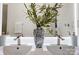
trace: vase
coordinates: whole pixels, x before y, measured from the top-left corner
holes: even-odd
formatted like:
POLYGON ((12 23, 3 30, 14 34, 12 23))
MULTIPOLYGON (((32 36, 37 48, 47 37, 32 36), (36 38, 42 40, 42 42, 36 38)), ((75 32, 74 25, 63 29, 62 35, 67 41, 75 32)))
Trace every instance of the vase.
POLYGON ((44 29, 40 27, 36 27, 38 28, 34 29, 33 36, 34 34, 34 39, 36 48, 42 48, 44 39, 44 29))

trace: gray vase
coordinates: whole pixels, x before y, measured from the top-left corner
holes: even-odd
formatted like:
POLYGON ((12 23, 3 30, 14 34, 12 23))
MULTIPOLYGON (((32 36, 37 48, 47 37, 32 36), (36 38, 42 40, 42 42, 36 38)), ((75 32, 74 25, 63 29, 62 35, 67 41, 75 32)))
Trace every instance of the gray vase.
POLYGON ((34 39, 36 48, 42 48, 44 39, 44 32, 43 28, 39 27, 35 28, 37 29, 34 29, 33 35, 34 33, 34 39))

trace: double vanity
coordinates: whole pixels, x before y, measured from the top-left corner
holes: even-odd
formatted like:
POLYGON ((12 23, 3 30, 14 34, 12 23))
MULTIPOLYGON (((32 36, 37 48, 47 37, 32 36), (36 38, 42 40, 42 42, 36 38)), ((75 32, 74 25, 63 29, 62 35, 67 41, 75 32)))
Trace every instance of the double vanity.
POLYGON ((55 37, 45 37, 44 41, 43 48, 35 48, 34 39, 33 37, 21 37, 20 40, 21 38, 20 45, 18 45, 18 40, 15 41, 15 39, 14 41, 15 37, 6 37, 5 44, 5 46, 1 46, 0 49, 0 54, 9 55, 74 55, 76 50, 75 47, 72 46, 71 37, 64 37, 65 40, 64 41, 60 41, 61 44, 59 46, 57 43, 57 38, 55 37))

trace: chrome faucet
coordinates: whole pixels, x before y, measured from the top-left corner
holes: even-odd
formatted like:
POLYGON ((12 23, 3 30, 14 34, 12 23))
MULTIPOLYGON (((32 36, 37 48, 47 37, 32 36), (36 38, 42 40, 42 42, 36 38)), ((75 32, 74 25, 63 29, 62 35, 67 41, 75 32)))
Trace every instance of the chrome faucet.
POLYGON ((17 40, 17 45, 18 45, 17 49, 19 49, 19 47, 21 44, 20 37, 22 36, 23 38, 23 34, 19 35, 18 34, 17 38, 13 39, 16 40, 17 40))
POLYGON ((55 35, 58 37, 57 44, 58 45, 60 46, 60 49, 62 49, 62 47, 60 45, 60 40, 66 40, 64 39, 59 35, 57 34, 55 35))
POLYGON ((56 34, 57 38, 58 36, 57 45, 60 45, 60 40, 64 40, 60 35, 56 34))

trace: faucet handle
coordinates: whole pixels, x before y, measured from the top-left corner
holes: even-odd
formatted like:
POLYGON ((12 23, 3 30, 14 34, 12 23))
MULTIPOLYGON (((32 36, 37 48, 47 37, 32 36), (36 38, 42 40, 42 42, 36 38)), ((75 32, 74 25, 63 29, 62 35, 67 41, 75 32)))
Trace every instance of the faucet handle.
POLYGON ((21 34, 17 36, 14 40, 16 40, 22 36, 23 38, 23 34, 21 34))
POLYGON ((62 38, 60 38, 63 40, 66 40, 62 38))
POLYGON ((60 36, 59 38, 63 40, 66 40, 60 36))
POLYGON ((60 35, 56 34, 60 39, 64 40, 66 39, 63 39, 60 35))

